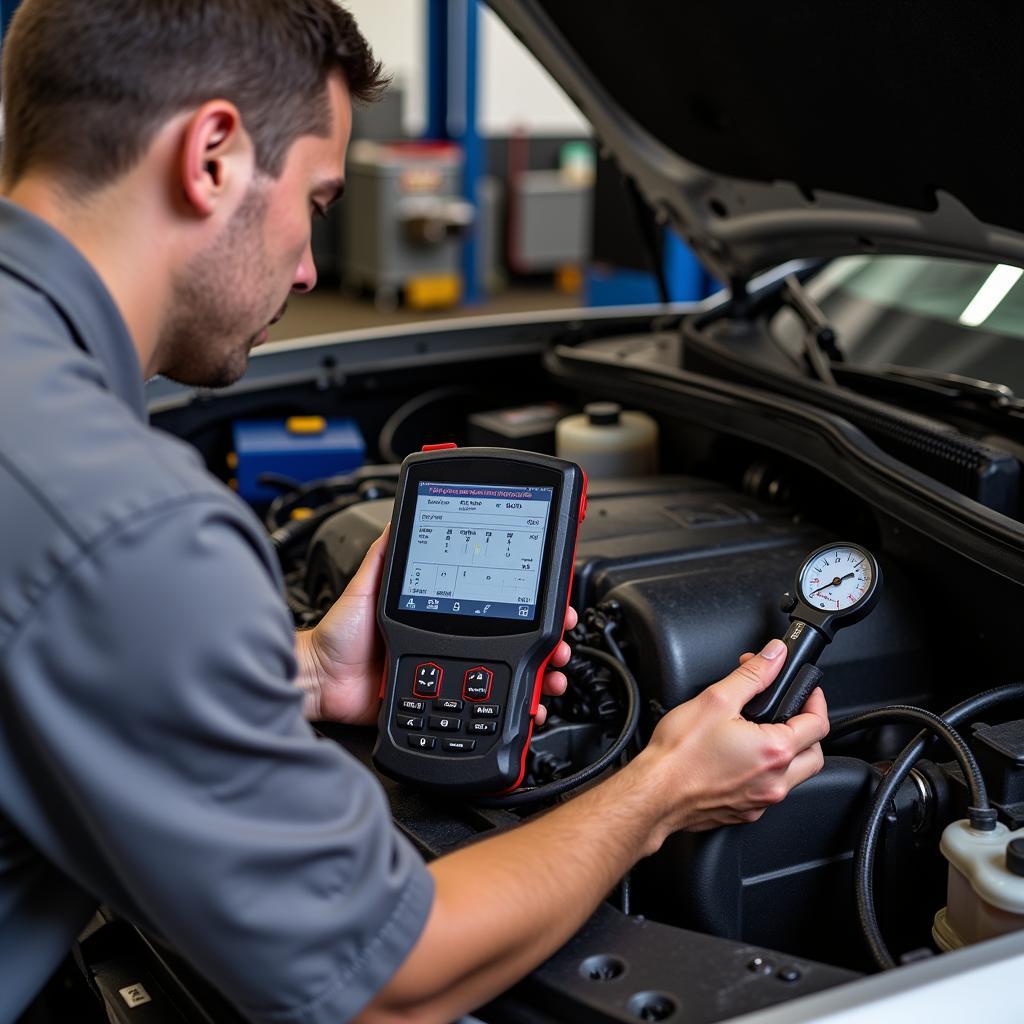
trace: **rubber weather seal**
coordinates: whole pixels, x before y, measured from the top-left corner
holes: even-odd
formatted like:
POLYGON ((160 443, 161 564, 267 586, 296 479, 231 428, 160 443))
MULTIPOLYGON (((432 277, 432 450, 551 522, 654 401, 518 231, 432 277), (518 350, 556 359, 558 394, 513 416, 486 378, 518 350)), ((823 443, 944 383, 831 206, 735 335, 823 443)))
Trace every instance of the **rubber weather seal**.
POLYGON ((603 397, 636 404, 661 415, 714 429, 784 453, 850 489, 884 513, 1015 584, 1024 584, 1024 525, 984 507, 890 455, 846 419, 802 403, 767 392, 664 366, 653 369, 627 364, 614 352, 557 347, 545 357, 545 366, 555 379, 576 388, 599 389, 603 397))

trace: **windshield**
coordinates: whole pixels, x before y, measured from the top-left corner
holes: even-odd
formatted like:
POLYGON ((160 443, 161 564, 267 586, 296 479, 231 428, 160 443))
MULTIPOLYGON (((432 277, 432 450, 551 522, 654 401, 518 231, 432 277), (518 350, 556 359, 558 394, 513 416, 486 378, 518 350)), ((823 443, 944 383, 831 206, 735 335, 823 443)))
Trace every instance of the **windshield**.
MULTIPOLYGON (((851 363, 871 367, 895 365, 971 377, 1006 385, 1024 395, 1024 270, 1006 265, 905 256, 857 256, 835 259, 807 284, 807 291, 836 329, 844 357, 851 363)), ((793 312, 784 309, 776 317, 772 328, 780 341, 796 355, 805 329, 793 312)))

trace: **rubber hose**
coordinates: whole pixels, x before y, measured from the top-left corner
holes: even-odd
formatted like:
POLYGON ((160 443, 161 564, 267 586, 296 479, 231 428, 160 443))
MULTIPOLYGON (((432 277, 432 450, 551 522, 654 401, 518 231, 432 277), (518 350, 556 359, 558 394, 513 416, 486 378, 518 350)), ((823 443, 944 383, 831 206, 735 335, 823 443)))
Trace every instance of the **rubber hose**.
MULTIPOLYGON (((883 940, 876 913, 873 889, 875 856, 886 807, 923 753, 930 739, 930 730, 918 734, 903 750, 896 759, 873 796, 862 837, 855 852, 854 881, 858 916, 865 939, 875 963, 883 970, 894 967, 895 963, 883 940)), ((1024 700, 1024 683, 1014 683, 987 690, 953 707, 939 716, 949 725, 955 727, 996 706, 1016 700, 1024 700)), ((853 720, 847 719, 836 724, 840 726, 853 720)))
POLYGON ((616 741, 599 759, 578 772, 559 780, 539 786, 522 788, 509 795, 478 799, 473 802, 487 808, 513 808, 551 799, 560 796, 598 776, 615 763, 631 742, 639 726, 640 698, 638 684, 627 666, 610 655, 595 648, 582 646, 576 648, 575 654, 602 662, 617 673, 626 693, 627 701, 627 712, 623 727, 616 741))
POLYGON ((838 721, 830 728, 830 735, 839 735, 879 723, 908 720, 922 724, 946 742, 952 749, 969 787, 972 807, 988 811, 989 805, 984 780, 975 758, 965 741, 942 717, 920 708, 907 705, 894 705, 868 711, 838 721))

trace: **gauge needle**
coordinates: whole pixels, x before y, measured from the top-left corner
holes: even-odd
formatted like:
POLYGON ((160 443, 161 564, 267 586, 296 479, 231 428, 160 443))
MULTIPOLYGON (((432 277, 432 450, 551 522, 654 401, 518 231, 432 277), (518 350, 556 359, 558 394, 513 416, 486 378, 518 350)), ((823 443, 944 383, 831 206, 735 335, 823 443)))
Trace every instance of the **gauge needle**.
POLYGON ((836 577, 829 583, 811 592, 811 596, 812 596, 824 590, 838 585, 847 579, 855 577, 855 573, 851 572, 842 577, 836 577))

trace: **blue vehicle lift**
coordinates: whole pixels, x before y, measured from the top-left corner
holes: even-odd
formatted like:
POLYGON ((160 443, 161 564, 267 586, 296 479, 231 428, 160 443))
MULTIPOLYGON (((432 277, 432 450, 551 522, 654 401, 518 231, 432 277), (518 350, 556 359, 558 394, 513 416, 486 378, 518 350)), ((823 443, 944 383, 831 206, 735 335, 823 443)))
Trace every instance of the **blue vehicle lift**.
MULTIPOLYGON (((459 143, 464 153, 463 197, 479 211, 478 183, 484 171, 484 144, 478 124, 479 64, 480 59, 479 0, 427 0, 427 111, 426 138, 459 143)), ((667 231, 663 251, 664 273, 671 301, 703 299, 716 287, 684 242, 673 232, 667 231)), ((605 305, 660 301, 655 275, 639 271, 615 270, 609 274, 587 274, 587 294, 590 305, 605 305)), ((475 232, 471 232, 463 245, 462 266, 466 302, 479 302, 483 295, 475 232)))
MULTIPOLYGON (((484 146, 478 127, 479 60, 479 0, 427 0, 427 114, 426 137, 433 140, 451 141, 460 145, 464 156, 463 197, 479 212, 478 184, 484 170, 484 146)), ((462 247, 462 269, 465 303, 476 303, 482 298, 477 233, 470 231, 462 247)))
MULTIPOLYGON (((479 212, 478 184, 484 172, 484 141, 479 133, 480 0, 427 0, 427 138, 459 143, 464 155, 463 196, 479 212)), ((704 298, 714 285, 678 236, 667 231, 664 249, 664 271, 672 301, 704 298)), ((617 304, 621 302, 657 301, 657 288, 652 274, 621 270, 606 278, 588 274, 588 294, 591 305, 617 304)), ((462 258, 465 302, 478 303, 483 295, 476 232, 471 231, 463 244, 462 258)), ((0 45, 5 30, 21 0, 0 0, 0 45)))

